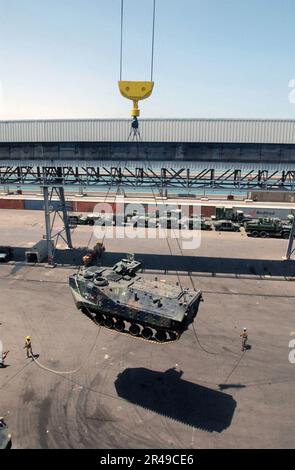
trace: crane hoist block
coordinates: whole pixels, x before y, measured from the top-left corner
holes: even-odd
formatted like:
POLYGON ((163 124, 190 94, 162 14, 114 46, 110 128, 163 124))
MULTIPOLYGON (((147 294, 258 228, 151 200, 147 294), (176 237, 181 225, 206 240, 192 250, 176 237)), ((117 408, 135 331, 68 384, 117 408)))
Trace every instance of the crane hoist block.
POLYGON ((148 98, 152 93, 154 85, 154 81, 119 81, 118 83, 120 92, 124 97, 133 101, 133 108, 131 114, 132 117, 138 117, 140 113, 138 106, 138 101, 148 98))

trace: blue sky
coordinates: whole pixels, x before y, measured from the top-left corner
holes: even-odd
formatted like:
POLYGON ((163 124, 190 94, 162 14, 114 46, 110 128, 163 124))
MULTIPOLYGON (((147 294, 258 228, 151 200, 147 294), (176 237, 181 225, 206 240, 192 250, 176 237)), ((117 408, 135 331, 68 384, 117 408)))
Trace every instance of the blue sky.
MULTIPOLYGON (((157 0, 157 12, 155 46, 154 91, 152 97, 141 103, 141 117, 181 117, 295 118, 295 105, 288 101, 288 82, 295 78, 295 5, 294 0, 157 0)), ((128 118, 131 106, 118 92, 120 31, 120 0, 0 0, 0 79, 2 91, 0 101, 0 119, 63 118, 128 118)), ((125 0, 125 22, 123 79, 138 80, 150 79, 152 0, 125 0)))

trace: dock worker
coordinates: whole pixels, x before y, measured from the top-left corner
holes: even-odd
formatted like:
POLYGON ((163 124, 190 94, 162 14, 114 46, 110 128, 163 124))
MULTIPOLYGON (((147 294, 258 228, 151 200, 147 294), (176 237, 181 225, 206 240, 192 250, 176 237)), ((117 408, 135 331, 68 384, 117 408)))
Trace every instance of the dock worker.
POLYGON ((135 132, 138 130, 139 126, 138 120, 136 116, 133 116, 132 122, 131 124, 132 128, 136 131, 135 132))
POLYGON ((0 358, 0 368, 4 368, 5 367, 4 362, 9 352, 10 351, 3 351, 5 352, 1 353, 0 358))
POLYGON ((242 346, 241 350, 244 351, 247 349, 247 343, 248 337, 247 328, 245 328, 247 327, 243 328, 243 332, 240 335, 241 338, 242 336, 242 346))
POLYGON ((24 349, 26 349, 27 358, 33 357, 32 345, 32 341, 30 336, 26 336, 25 339, 25 344, 24 349))
POLYGON ((105 250, 105 247, 103 243, 101 242, 97 242, 94 246, 93 250, 94 254, 94 258, 100 258, 105 250))
POLYGON ((139 124, 138 120, 136 116, 133 116, 131 124, 131 129, 128 137, 128 141, 133 135, 133 139, 135 138, 140 139, 139 124))
POLYGON ((91 257, 90 254, 85 254, 87 255, 83 256, 82 260, 83 258, 83 262, 84 266, 85 267, 89 266, 91 261, 91 257))

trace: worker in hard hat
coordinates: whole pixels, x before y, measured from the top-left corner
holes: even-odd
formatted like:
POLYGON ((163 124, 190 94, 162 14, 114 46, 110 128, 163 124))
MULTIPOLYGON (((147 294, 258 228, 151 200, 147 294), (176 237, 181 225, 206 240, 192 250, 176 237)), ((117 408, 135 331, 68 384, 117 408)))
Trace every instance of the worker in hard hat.
POLYGON ((0 354, 0 368, 4 368, 5 366, 4 362, 9 352, 10 351, 4 351, 4 352, 0 354))
POLYGON ((132 122, 131 125, 134 130, 137 130, 139 126, 138 120, 136 116, 133 116, 132 122))
POLYGON ((32 357, 33 359, 32 345, 32 341, 30 336, 26 336, 25 339, 25 344, 24 349, 26 349, 27 357, 28 358, 32 357))
POLYGON ((140 139, 139 124, 138 120, 136 116, 133 116, 132 119, 131 126, 131 128, 128 138, 128 141, 132 135, 134 139, 136 137, 140 139))
POLYGON ((247 328, 245 328, 247 327, 243 328, 243 332, 240 335, 241 338, 242 336, 242 346, 241 350, 244 351, 247 349, 247 345, 248 337, 247 328))
POLYGON ((91 260, 91 256, 89 254, 85 254, 87 255, 83 256, 82 260, 83 260, 84 267, 88 267, 90 264, 91 260))

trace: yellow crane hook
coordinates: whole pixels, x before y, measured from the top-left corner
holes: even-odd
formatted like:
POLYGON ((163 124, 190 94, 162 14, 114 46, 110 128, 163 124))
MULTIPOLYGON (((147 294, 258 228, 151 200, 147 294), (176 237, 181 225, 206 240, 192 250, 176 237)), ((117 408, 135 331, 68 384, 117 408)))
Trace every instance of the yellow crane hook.
POLYGON ((140 111, 138 106, 138 102, 151 96, 153 89, 154 85, 154 81, 124 81, 120 80, 118 83, 120 92, 124 97, 128 99, 133 101, 133 107, 131 113, 131 117, 139 117, 140 111))

